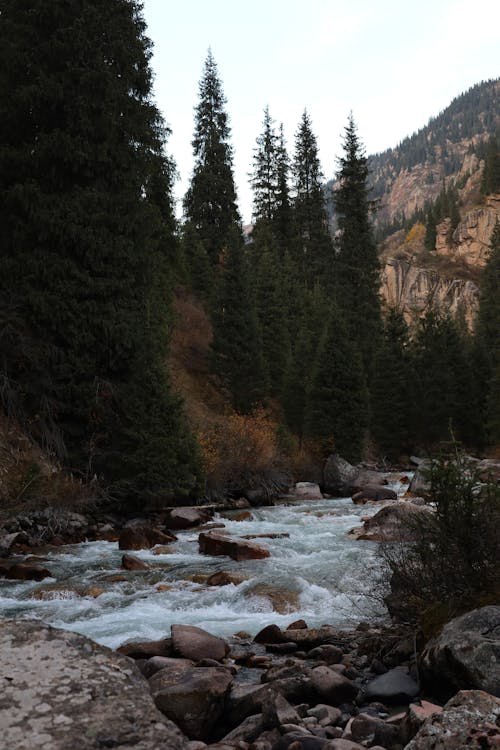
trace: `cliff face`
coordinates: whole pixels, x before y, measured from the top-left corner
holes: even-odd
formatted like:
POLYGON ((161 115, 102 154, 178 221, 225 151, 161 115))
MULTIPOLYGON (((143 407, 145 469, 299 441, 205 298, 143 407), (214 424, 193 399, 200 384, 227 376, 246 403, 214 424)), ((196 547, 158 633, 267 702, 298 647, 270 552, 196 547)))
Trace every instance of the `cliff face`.
POLYGON ((449 220, 445 220, 438 227, 435 253, 425 252, 422 241, 420 245, 410 244, 403 239, 383 255, 383 268, 381 276, 381 296, 386 305, 400 307, 410 325, 431 305, 450 313, 455 317, 462 317, 472 329, 478 306, 480 277, 488 256, 490 239, 496 220, 500 220, 500 195, 487 196, 483 205, 467 211, 453 234, 452 241, 448 241, 449 220))

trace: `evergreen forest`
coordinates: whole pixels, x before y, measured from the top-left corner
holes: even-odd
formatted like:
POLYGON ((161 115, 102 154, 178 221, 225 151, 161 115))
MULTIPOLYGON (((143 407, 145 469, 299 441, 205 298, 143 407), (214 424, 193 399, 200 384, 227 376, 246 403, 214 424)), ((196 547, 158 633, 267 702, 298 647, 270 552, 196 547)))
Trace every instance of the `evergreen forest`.
MULTIPOLYGON (((169 130, 152 97, 151 47, 139 2, 135 0, 81 0, 75 5, 62 0, 1 0, 0 47, 0 396, 4 414, 18 423, 31 440, 81 482, 98 484, 113 499, 203 497, 209 473, 219 474, 225 490, 237 492, 246 480, 245 460, 273 482, 274 472, 322 462, 333 451, 354 463, 366 459, 397 465, 413 452, 429 452, 452 436, 473 453, 492 451, 500 445, 500 223, 493 229, 489 259, 483 273, 478 318, 473 334, 445 311, 432 308, 411 328, 398 309, 383 309, 379 293, 381 272, 374 221, 381 188, 370 179, 375 160, 368 159, 354 116, 348 113, 333 183, 334 233, 326 202, 324 173, 311 117, 305 109, 293 135, 272 118, 272 104, 265 106, 249 170, 253 196, 253 228, 244 234, 237 203, 229 111, 215 57, 209 49, 201 73, 198 92, 194 92, 193 168, 180 220, 174 216, 175 157, 167 153, 169 130), (178 322, 173 302, 184 295, 202 310, 210 328, 201 389, 217 404, 218 419, 209 424, 183 401, 170 373, 172 338, 178 322), (246 451, 232 469, 228 456, 239 454, 242 443, 246 451)), ((455 127, 482 136, 483 196, 500 192, 499 142, 494 122, 482 117, 479 132, 474 117, 484 91, 480 85, 466 93, 467 117, 453 107, 432 122, 432 132, 444 140, 455 127)), ((456 194, 445 186, 423 215, 430 248, 437 222, 448 216, 455 228, 460 218, 456 194)), ((408 167, 421 155, 435 159, 435 143, 419 133, 409 138, 408 167)))

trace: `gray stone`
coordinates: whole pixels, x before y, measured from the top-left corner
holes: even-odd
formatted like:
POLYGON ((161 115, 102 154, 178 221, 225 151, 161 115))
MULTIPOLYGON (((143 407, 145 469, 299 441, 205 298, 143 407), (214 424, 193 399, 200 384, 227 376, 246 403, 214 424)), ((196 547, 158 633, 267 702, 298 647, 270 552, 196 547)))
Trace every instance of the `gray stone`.
POLYGON ((363 504, 369 501, 397 501, 397 493, 393 490, 387 487, 381 485, 368 483, 360 490, 353 495, 352 498, 353 503, 358 504, 363 504))
POLYGON ((474 689, 483 690, 500 698, 500 605, 490 605, 470 612, 454 619, 445 625, 441 633, 427 644, 421 656, 420 667, 424 682, 430 686, 437 697, 447 699, 461 689, 474 689))
POLYGON ((405 667, 396 667, 370 681, 365 688, 365 696, 368 701, 380 701, 391 705, 404 703, 408 703, 419 694, 419 687, 410 675, 405 667))
POLYGON ((205 741, 210 738, 212 731, 223 715, 225 697, 233 678, 229 671, 222 667, 197 667, 192 669, 162 670, 154 675, 149 682, 155 703, 158 709, 179 726, 189 739, 205 741))
POLYGON ((2 688, 0 695, 0 723, 3 747, 13 750, 30 750, 37 748, 56 750, 95 750, 100 747, 118 747, 122 750, 157 750, 161 748, 184 750, 186 741, 179 729, 155 708, 147 683, 132 660, 78 634, 56 629, 34 621, 2 620, 0 624, 0 668, 2 688))

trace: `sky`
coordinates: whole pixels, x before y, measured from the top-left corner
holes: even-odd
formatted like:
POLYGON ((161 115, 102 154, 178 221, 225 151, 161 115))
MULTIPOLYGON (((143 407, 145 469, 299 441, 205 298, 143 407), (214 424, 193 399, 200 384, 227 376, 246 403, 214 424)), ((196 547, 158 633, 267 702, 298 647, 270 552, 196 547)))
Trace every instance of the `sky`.
POLYGON ((244 224, 251 221, 251 192, 248 182, 257 135, 262 131, 263 110, 267 105, 277 125, 283 121, 289 152, 293 154, 295 134, 304 109, 308 111, 318 143, 320 157, 326 180, 334 176, 341 153, 344 129, 351 110, 367 155, 393 147, 424 125, 447 106, 451 100, 480 81, 500 77, 500 0, 332 0, 143 0, 148 36, 153 42, 154 98, 172 132, 166 148, 176 161, 179 176, 175 189, 179 209, 193 169, 192 142, 199 83, 209 46, 212 50, 226 97, 234 156, 234 172, 240 210, 244 224))

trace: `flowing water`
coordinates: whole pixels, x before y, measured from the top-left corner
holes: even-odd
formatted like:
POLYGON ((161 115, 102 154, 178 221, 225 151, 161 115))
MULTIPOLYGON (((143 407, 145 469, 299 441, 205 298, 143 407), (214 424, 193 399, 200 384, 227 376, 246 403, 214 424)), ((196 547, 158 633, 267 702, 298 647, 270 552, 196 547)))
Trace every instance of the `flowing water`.
MULTIPOLYGON (((304 501, 252 510, 252 520, 238 521, 217 517, 232 534, 289 534, 275 539, 255 539, 269 548, 272 556, 267 559, 236 562, 226 557, 201 556, 198 552, 198 531, 178 532, 178 541, 169 546, 171 553, 156 555, 150 549, 133 553, 153 567, 145 571, 125 572, 120 569, 122 554, 117 543, 100 541, 62 547, 43 554, 44 564, 55 576, 39 583, 0 580, 0 615, 35 617, 53 625, 82 633, 101 643, 115 648, 128 639, 158 639, 168 634, 172 623, 194 624, 216 634, 228 636, 243 630, 253 635, 270 622, 285 627, 297 618, 304 618, 310 627, 327 623, 343 628, 353 627, 359 621, 383 616, 383 608, 374 593, 379 564, 374 543, 353 540, 346 533, 360 523, 360 517, 374 514, 381 506, 356 506, 347 498, 304 501), (202 577, 220 570, 236 571, 248 577, 239 585, 207 586, 202 577)), ((392 488, 401 493, 407 488, 393 477, 388 477, 392 488)))

